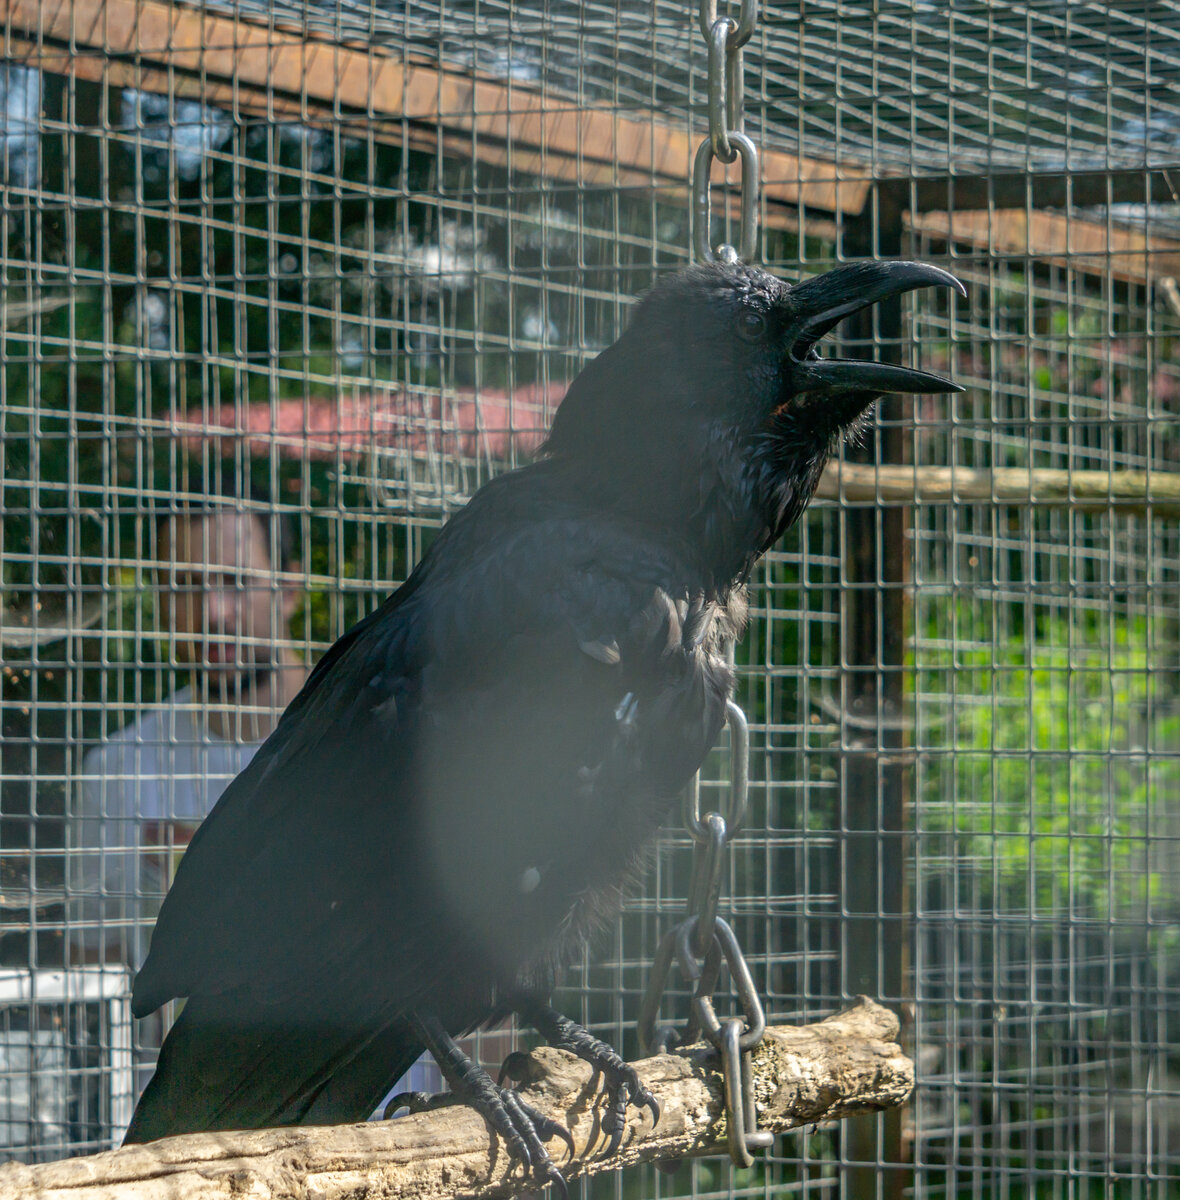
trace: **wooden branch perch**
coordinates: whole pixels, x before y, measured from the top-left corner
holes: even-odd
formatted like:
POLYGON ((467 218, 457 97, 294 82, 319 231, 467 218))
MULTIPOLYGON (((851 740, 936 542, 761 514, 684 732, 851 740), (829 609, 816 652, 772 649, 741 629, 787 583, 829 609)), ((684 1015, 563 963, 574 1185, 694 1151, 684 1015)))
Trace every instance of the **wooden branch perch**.
POLYGON ((1074 511, 1093 511, 1150 512, 1157 517, 1180 515, 1180 474, 1161 472, 1004 468, 990 469, 869 465, 844 462, 828 465, 816 494, 818 498, 853 503, 884 503, 926 505, 976 502, 981 503, 1068 508, 1074 511))
MULTIPOLYGON (((291 1127, 240 1133, 186 1135, 91 1156, 28 1167, 14 1162, 0 1167, 0 1196, 50 1200, 276 1200, 280 1197, 304 1200, 449 1200, 458 1193, 465 1197, 506 1196, 528 1189, 529 1181, 509 1163, 499 1142, 490 1148, 486 1122, 463 1105, 390 1121, 331 1127, 291 1127)), ((895 1042, 899 1023, 892 1013, 862 997, 854 1008, 813 1025, 771 1027, 753 1059, 760 1128, 776 1132, 896 1106, 906 1099, 913 1087, 913 1066, 895 1042)), ((543 1048, 532 1053, 532 1076, 523 1089, 530 1103, 565 1124, 573 1133, 578 1155, 567 1171, 561 1142, 550 1142, 551 1152, 568 1177, 618 1169, 638 1162, 723 1152, 725 1135, 722 1081, 718 1062, 710 1048, 700 1046, 634 1064, 661 1107, 661 1120, 653 1131, 649 1113, 630 1110, 622 1150, 607 1160, 591 1157, 602 1145, 599 1119, 602 1097, 588 1065, 562 1051, 543 1048)))

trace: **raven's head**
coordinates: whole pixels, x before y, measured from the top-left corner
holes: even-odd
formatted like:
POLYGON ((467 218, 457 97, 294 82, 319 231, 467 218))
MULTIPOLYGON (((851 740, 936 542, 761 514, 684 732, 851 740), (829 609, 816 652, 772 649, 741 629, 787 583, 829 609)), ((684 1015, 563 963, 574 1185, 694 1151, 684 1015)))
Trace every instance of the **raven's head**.
POLYGON ((581 371, 559 409, 547 447, 550 457, 580 460, 586 472, 614 495, 659 520, 686 519, 693 540, 705 540, 707 554, 740 574, 800 515, 814 492, 827 459, 883 392, 957 392, 960 386, 932 374, 892 364, 821 356, 817 344, 842 320, 901 293, 932 285, 966 292, 955 278, 939 268, 912 262, 865 262, 842 266, 793 286, 756 267, 719 264, 691 267, 664 280, 639 302, 624 336, 581 371))

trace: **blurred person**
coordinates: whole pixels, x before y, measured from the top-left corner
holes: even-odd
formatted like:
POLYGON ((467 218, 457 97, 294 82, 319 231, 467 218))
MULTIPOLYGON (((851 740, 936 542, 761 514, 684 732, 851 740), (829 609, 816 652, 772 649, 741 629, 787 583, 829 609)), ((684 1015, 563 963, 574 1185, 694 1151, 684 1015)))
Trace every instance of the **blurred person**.
MULTIPOLYGON (((122 965, 136 971, 146 956, 152 927, 186 845, 233 778, 243 770, 308 677, 309 669, 293 649, 290 625, 302 594, 287 578, 293 564, 290 528, 262 497, 218 496, 180 503, 158 523, 155 547, 161 635, 169 640, 172 661, 188 675, 184 685, 84 756, 69 833, 68 861, 70 950, 73 961, 122 965)), ((145 1087, 165 1032, 165 1016, 137 1023, 137 1086, 145 1087)), ((394 1090, 438 1091, 443 1083, 433 1060, 424 1055, 394 1090)))
POLYGON ((307 677, 308 669, 291 646, 290 622, 300 599, 298 589, 282 580, 291 565, 291 538, 280 515, 253 500, 247 503, 228 495, 179 504, 158 523, 155 548, 161 634, 169 639, 172 661, 188 674, 185 684, 85 756, 70 831, 69 873, 73 956, 89 961, 119 962, 137 970, 146 955, 149 932, 184 848, 231 780, 245 767, 307 677))

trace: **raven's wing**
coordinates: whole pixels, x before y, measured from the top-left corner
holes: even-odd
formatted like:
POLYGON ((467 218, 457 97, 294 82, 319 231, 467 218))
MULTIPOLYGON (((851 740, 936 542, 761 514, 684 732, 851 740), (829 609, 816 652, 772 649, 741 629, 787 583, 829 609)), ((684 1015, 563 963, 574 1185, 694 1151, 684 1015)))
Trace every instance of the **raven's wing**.
POLYGON ((554 951, 562 933, 583 934, 604 894, 615 890, 678 788, 689 779, 719 733, 728 681, 685 623, 687 603, 658 588, 677 572, 654 548, 608 524, 552 520, 481 539, 478 523, 437 546, 421 574, 333 647, 252 763, 232 784, 190 845, 160 915, 148 959, 135 984, 133 1009, 140 1016, 172 997, 246 989, 261 1002, 341 1020, 360 1019, 407 1012, 424 996, 452 993, 471 979, 483 980, 489 996, 554 951))

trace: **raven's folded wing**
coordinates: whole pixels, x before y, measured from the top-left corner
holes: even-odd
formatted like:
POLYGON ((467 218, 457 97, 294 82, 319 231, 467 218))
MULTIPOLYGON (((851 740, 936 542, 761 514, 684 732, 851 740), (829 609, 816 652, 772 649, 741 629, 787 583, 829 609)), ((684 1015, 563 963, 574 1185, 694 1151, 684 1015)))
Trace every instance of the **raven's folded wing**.
POLYGON ((670 799, 696 769, 721 727, 725 689, 706 650, 684 635, 687 601, 655 586, 675 568, 614 527, 557 521, 533 523, 486 541, 453 538, 405 588, 334 646, 249 767, 232 783, 189 847, 161 913, 147 962, 136 980, 133 1007, 138 1016, 177 996, 247 989, 261 1000, 338 1013, 342 995, 356 1011, 408 1011, 424 994, 454 994, 463 976, 508 982, 554 952, 563 934, 580 935, 622 880, 670 799))

